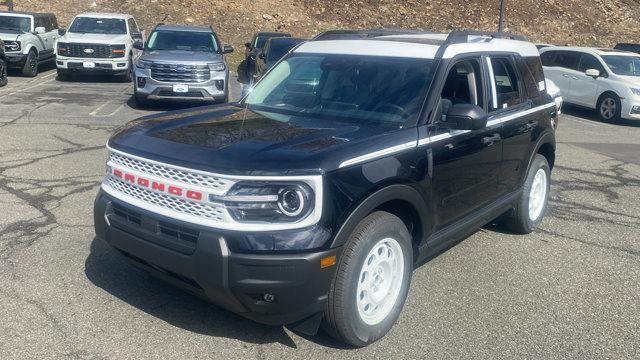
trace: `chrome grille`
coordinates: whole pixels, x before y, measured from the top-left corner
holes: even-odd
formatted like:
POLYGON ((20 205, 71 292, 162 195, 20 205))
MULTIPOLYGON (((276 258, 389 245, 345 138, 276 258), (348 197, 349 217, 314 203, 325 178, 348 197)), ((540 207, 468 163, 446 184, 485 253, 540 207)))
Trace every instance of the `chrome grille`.
POLYGON ((165 179, 179 182, 185 184, 189 184, 211 189, 212 192, 223 194, 231 188, 236 182, 219 177, 190 172, 177 169, 148 162, 122 155, 114 152, 110 152, 109 157, 109 163, 116 164, 142 173, 154 175, 165 179))
POLYGON ((104 180, 107 186, 119 192, 142 201, 152 204, 165 209, 201 218, 222 222, 228 222, 226 209, 222 206, 213 204, 210 205, 170 196, 138 187, 112 177, 106 177, 104 180))
POLYGON ((152 63, 150 68, 151 78, 158 81, 169 82, 194 83, 206 82, 206 81, 210 80, 210 68, 206 65, 192 65, 172 64, 152 63))

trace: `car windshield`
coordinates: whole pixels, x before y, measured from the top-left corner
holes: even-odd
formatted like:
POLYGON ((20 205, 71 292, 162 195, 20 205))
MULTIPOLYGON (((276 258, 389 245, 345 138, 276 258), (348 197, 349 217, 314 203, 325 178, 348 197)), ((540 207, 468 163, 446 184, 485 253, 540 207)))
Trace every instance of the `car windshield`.
POLYGON ((283 57, 286 53, 302 41, 298 40, 292 39, 280 39, 275 41, 272 39, 269 46, 267 56, 267 62, 274 62, 278 60, 283 57))
POLYGON ((260 81, 245 100, 246 106, 257 111, 266 111, 294 115, 304 115, 336 119, 352 122, 392 123, 399 126, 419 114, 425 91, 432 81, 434 60, 387 57, 297 54, 280 62, 265 78, 260 81))
POLYGON ((147 50, 175 50, 201 52, 218 52, 219 48, 215 36, 211 33, 204 32, 198 33, 199 32, 176 31, 158 30, 153 32, 149 38, 147 45, 147 50))
POLYGON ((126 23, 124 19, 104 18, 77 17, 73 22, 69 29, 69 32, 76 33, 108 34, 126 34, 127 32, 126 23))
POLYGON ((10 30, 24 32, 31 32, 31 19, 27 17, 10 16, 0 15, 0 30, 10 30))
POLYGON ((640 76, 640 56, 611 55, 603 55, 602 58, 611 70, 613 72, 618 75, 627 76, 640 76))

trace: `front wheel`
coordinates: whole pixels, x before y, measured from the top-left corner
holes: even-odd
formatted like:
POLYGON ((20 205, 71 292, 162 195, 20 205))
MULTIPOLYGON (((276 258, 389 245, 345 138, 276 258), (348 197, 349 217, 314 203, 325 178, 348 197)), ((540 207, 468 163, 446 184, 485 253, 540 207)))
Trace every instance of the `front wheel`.
POLYGON ((606 122, 614 122, 619 120, 621 116, 622 105, 620 99, 616 94, 610 93, 606 93, 600 97, 597 105, 598 113, 600 120, 606 122))
POLYGON ((7 85, 8 81, 7 69, 7 65, 5 61, 2 59, 0 59, 0 87, 7 85))
POLYGON ((550 179, 551 171, 547 160, 542 154, 536 154, 531 165, 524 184, 522 194, 516 204, 512 214, 505 219, 507 227, 517 233, 526 234, 533 232, 539 225, 542 221, 547 209, 550 189, 550 179))
POLYGON ((371 214, 362 220, 355 228, 346 244, 329 291, 328 303, 325 315, 325 329, 334 337, 340 341, 358 347, 369 345, 386 335, 396 322, 404 305, 408 293, 413 267, 412 239, 404 223, 397 217, 389 213, 380 211, 371 214))
POLYGON ((30 50, 22 70, 23 75, 29 77, 33 77, 37 76, 38 72, 38 58, 37 54, 34 50, 30 50))

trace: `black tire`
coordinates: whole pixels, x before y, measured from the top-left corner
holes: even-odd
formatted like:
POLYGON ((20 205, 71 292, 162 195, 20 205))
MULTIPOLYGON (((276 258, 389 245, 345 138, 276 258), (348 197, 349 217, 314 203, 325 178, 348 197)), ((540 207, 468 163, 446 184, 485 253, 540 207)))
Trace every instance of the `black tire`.
POLYGON ((121 81, 125 83, 129 83, 132 81, 133 77, 133 62, 131 58, 129 60, 127 72, 123 75, 122 76, 121 81))
MULTIPOLYGON (((356 227, 346 243, 329 290, 327 307, 325 314, 323 327, 332 336, 342 342, 357 347, 362 347, 370 344, 385 336, 395 323, 400 314, 407 296, 413 268, 413 261, 412 238, 403 222, 398 217, 386 212, 378 211, 367 216, 356 227), (399 256, 403 261, 402 266, 396 263, 397 269, 403 268, 402 280, 397 283, 392 281, 379 283, 366 281, 371 277, 361 272, 366 260, 369 267, 372 263, 371 252, 375 247, 380 251, 379 245, 390 239, 396 239, 395 249, 401 249, 399 256), (388 292, 397 294, 394 301, 389 301, 388 311, 382 312, 383 318, 377 322, 372 324, 366 323, 359 307, 357 298, 358 286, 370 282, 373 292, 380 290, 376 284, 386 290, 386 284, 399 285, 399 290, 388 292)), ((373 280, 379 280, 375 271, 373 280)), ((384 247, 380 254, 389 254, 384 252, 384 247)), ((377 253, 373 253, 374 259, 377 253)), ((366 290, 359 294, 365 294, 366 290)), ((374 309, 378 308, 377 304, 374 309)))
POLYGON ((32 50, 29 51, 28 55, 22 70, 22 74, 27 77, 33 77, 37 76, 38 72, 38 57, 36 51, 32 49, 32 50))
POLYGON ((8 82, 7 68, 7 64, 5 60, 1 59, 0 60, 0 87, 6 86, 8 82))
POLYGON ((71 76, 70 72, 69 72, 65 70, 57 69, 57 80, 60 81, 67 81, 69 80, 71 76))
POLYGON ((520 234, 528 234, 532 232, 539 226, 543 219, 547 210, 550 190, 551 178, 551 171, 547 160, 542 154, 536 154, 534 158, 522 188, 522 194, 516 203, 514 209, 508 216, 504 218, 504 224, 513 231, 520 234), (538 216, 534 216, 538 213, 530 214, 530 202, 533 201, 531 196, 533 183, 539 170, 544 170, 546 180, 544 196, 542 200, 541 209, 538 216))
POLYGON ((598 100, 596 111, 597 111, 599 119, 604 122, 616 122, 620 120, 622 107, 621 101, 619 97, 614 93, 609 92, 602 94, 598 100))

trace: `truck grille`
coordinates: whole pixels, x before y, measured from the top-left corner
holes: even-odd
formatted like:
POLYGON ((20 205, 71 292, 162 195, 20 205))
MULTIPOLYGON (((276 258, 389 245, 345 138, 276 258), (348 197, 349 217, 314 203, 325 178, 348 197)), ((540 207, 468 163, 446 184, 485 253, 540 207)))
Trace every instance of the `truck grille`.
POLYGON ((114 190, 147 203, 169 210, 188 215, 226 223, 227 217, 227 212, 223 205, 210 204, 206 204, 170 196, 141 188, 112 177, 107 177, 105 180, 106 185, 114 190))
POLYGON ((122 166, 142 173, 154 175, 169 180, 177 181, 181 183, 199 186, 207 188, 222 194, 229 190, 235 183, 234 181, 214 176, 202 174, 194 172, 186 171, 140 160, 113 152, 110 152, 108 162, 122 166))
POLYGON ((194 83, 200 83, 210 80, 210 68, 206 65, 191 65, 171 64, 153 63, 151 66, 151 78, 158 81, 167 82, 194 83))
POLYGON ((68 52, 66 56, 72 57, 83 58, 113 58, 124 57, 124 53, 114 53, 113 50, 118 49, 124 50, 124 45, 111 45, 91 44, 87 44, 69 43, 68 46, 68 52))

